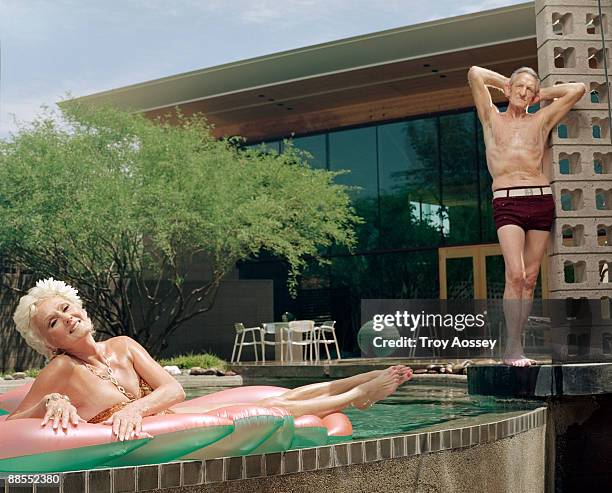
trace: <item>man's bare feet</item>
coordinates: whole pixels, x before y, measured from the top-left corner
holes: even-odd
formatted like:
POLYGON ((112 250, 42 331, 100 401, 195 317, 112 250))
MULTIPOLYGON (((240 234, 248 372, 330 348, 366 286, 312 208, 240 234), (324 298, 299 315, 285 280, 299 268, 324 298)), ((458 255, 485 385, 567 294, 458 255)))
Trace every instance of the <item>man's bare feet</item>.
POLYGON ((517 357, 506 357, 502 360, 504 364, 511 366, 518 367, 529 367, 533 365, 537 365, 537 361, 526 357, 522 355, 517 357))
POLYGON ((352 401, 352 405, 359 409, 366 409, 376 402, 385 398, 395 392, 397 388, 402 382, 403 377, 395 372, 384 371, 376 378, 360 385, 354 389, 360 394, 358 398, 352 401))

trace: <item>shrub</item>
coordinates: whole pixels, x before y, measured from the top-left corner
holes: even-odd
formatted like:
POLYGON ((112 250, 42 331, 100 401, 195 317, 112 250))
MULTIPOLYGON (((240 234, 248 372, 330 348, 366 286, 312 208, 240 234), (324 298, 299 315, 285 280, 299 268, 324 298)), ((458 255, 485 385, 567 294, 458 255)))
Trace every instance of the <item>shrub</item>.
POLYGON ((226 370, 230 367, 227 362, 213 354, 205 353, 198 354, 190 353, 188 354, 175 356, 168 359, 162 359, 158 361, 161 366, 177 366, 182 369, 188 369, 193 367, 210 368, 216 368, 220 370, 226 370))

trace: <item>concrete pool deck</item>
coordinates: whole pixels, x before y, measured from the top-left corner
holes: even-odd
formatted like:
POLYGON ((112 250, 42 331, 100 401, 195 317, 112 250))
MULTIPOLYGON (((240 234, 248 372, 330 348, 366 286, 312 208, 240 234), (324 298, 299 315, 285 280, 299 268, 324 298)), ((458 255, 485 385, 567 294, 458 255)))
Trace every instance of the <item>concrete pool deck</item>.
POLYGON ((486 395, 498 398, 519 398, 536 400, 547 406, 548 420, 546 441, 547 451, 547 470, 548 484, 556 487, 558 491, 609 491, 612 480, 612 425, 609 418, 612 413, 612 363, 568 363, 549 365, 538 365, 527 368, 515 368, 497 365, 471 366, 468 371, 468 388, 470 394, 486 395))
MULTIPOLYGON (((220 391, 224 388, 236 387, 244 385, 257 385, 257 378, 263 377, 244 377, 240 375, 232 376, 222 376, 180 375, 175 377, 187 392, 192 391, 197 391, 206 388, 218 387, 220 391)), ((467 385, 467 375, 439 374, 415 374, 412 380, 421 383, 429 383, 443 385, 467 385)), ((0 394, 13 390, 24 384, 32 382, 34 378, 28 378, 17 380, 4 380, 0 379, 0 394)), ((315 381, 323 377, 283 377, 275 376, 279 379, 285 378, 289 379, 296 378, 315 381)))
MULTIPOLYGON (((232 369, 246 379, 261 377, 296 378, 342 378, 373 370, 384 369, 393 365, 404 364, 411 367, 415 370, 426 369, 432 365, 459 365, 466 361, 466 358, 458 359, 420 359, 394 358, 349 358, 351 359, 335 360, 329 361, 325 360, 315 363, 306 362, 288 363, 282 364, 278 361, 258 362, 246 362, 230 364, 232 369)), ((489 358, 469 359, 475 365, 492 365, 498 362, 489 358)), ((546 363, 547 359, 541 362, 546 363)), ((445 373, 440 375, 450 375, 445 373)))

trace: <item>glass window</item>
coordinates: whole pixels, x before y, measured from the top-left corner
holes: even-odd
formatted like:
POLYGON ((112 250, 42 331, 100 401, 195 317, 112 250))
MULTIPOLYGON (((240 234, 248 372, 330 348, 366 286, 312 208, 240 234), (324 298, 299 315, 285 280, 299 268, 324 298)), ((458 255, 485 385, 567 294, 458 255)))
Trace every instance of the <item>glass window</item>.
POLYGON ((277 140, 276 141, 264 142, 253 144, 247 144, 246 147, 250 147, 254 149, 259 149, 263 152, 273 152, 280 155, 280 147, 281 141, 277 140))
POLYGON ((438 250, 434 248, 430 250, 373 255, 360 255, 336 257, 332 259, 330 276, 331 286, 331 306, 332 316, 341 332, 342 345, 343 351, 359 354, 357 335, 361 322, 361 300, 378 298, 399 299, 437 299, 439 295, 438 250))
POLYGON ((478 169, 476 150, 476 133, 474 111, 464 113, 440 116, 440 148, 442 168, 442 196, 444 208, 444 220, 448 219, 449 224, 448 228, 444 224, 444 234, 448 244, 480 242, 480 225, 479 220, 477 175, 478 169))
POLYGON ((308 160, 312 168, 326 169, 327 165, 326 136, 325 133, 320 135, 317 135, 293 138, 291 141, 296 149, 300 149, 311 155, 308 160))
POLYGON ((379 297, 393 299, 439 299, 439 266, 437 249, 427 250, 428 251, 405 252, 386 254, 381 255, 381 272, 383 280, 382 289, 379 297))
POLYGON ((381 255, 352 255, 332 258, 330 271, 331 285, 330 296, 332 312, 332 319, 336 320, 337 334, 341 343, 342 351, 355 356, 359 356, 359 350, 357 342, 357 335, 361 322, 361 300, 369 298, 379 298, 382 290, 381 264, 381 255))
POLYGON ((469 300, 474 298, 474 281, 473 262, 471 257, 462 257, 460 258, 450 258, 446 259, 447 293, 447 299, 464 299, 469 300))
POLYGON ((480 184, 480 192, 481 210, 480 210, 482 234, 481 241, 485 243, 490 243, 497 242, 497 236, 493 218, 492 202, 493 198, 492 191, 492 178, 488 169, 486 157, 486 152, 481 123, 478 120, 477 125, 478 157, 478 168, 480 184))
POLYGON ((432 245, 437 245, 440 241, 440 230, 443 226, 440 213, 438 137, 435 117, 378 126, 378 133, 381 224, 381 246, 388 248, 396 248, 432 245))
POLYGON ((377 249, 379 245, 378 238, 378 185, 376 151, 376 127, 371 127, 334 132, 329 134, 329 158, 330 170, 350 170, 350 172, 339 176, 335 179, 338 183, 355 187, 349 192, 358 215, 366 222, 357 228, 358 242, 358 249, 362 251, 377 249))

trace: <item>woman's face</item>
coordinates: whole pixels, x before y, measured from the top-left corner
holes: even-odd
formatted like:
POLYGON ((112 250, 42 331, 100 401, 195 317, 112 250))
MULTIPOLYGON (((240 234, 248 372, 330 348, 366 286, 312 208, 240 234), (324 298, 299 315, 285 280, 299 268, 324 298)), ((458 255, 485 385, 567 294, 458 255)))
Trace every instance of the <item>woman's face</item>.
POLYGON ((92 324, 85 311, 65 299, 61 297, 53 297, 43 300, 37 307, 36 312, 32 318, 32 322, 43 338, 51 347, 61 349, 68 350, 75 343, 92 331, 92 324))

